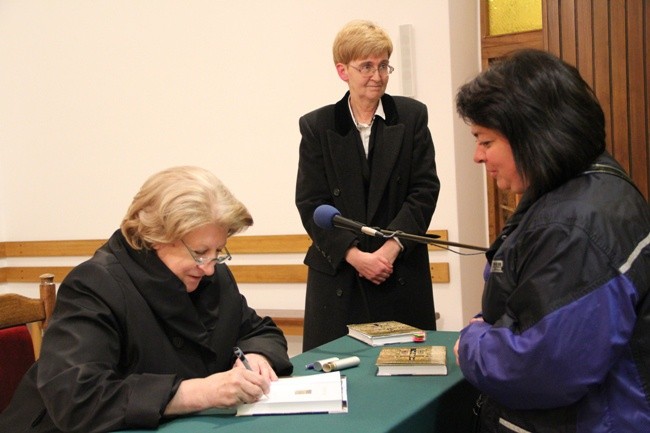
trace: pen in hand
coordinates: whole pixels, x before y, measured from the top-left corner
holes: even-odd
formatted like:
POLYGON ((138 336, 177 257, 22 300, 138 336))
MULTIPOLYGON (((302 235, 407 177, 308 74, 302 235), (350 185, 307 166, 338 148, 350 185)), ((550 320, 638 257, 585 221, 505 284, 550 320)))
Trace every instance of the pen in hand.
POLYGON ((233 347, 233 350, 236 357, 242 362, 246 369, 253 371, 242 350, 238 347, 233 347))
MULTIPOLYGON (((252 369, 242 350, 238 347, 236 346, 232 348, 235 355, 243 364, 247 370, 252 371, 252 369)), ((267 398, 266 394, 262 394, 262 398, 267 398)))

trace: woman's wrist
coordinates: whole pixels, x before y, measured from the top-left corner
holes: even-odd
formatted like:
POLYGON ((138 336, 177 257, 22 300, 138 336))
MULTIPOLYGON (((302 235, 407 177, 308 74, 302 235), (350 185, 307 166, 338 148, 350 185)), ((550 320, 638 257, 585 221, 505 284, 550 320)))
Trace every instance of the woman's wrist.
POLYGON ((353 264, 356 260, 356 258, 361 251, 358 249, 356 245, 354 245, 348 249, 345 255, 345 260, 350 264, 354 266, 353 264))
POLYGON ((182 381, 177 391, 166 406, 164 413, 165 416, 172 416, 185 414, 199 411, 207 408, 207 405, 203 404, 198 397, 204 395, 200 389, 202 379, 190 379, 182 381))

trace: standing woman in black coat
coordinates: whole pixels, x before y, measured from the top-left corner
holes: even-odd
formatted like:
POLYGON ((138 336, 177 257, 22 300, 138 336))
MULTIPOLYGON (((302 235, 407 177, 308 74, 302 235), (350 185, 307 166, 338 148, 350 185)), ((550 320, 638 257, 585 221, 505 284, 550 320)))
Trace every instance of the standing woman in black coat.
POLYGON ((254 223, 248 211, 212 173, 196 167, 175 167, 150 176, 134 199, 120 227, 91 259, 74 268, 60 285, 54 314, 45 334, 40 358, 24 377, 9 406, 0 416, 0 432, 71 432, 96 433, 135 428, 155 428, 163 418, 215 407, 227 407, 255 401, 269 391, 270 382, 292 371, 283 334, 270 318, 258 316, 239 292, 232 275, 224 262, 231 258, 225 245, 229 237, 254 223), (233 346, 239 346, 246 354, 252 370, 248 370, 233 354, 233 346))
POLYGON ((426 105, 412 99, 384 94, 393 69, 389 62, 393 47, 387 32, 369 21, 353 21, 345 26, 336 37, 333 48, 334 61, 338 75, 350 89, 338 103, 318 109, 301 117, 299 124, 302 137, 296 191, 296 204, 305 228, 313 242, 304 260, 309 267, 306 298, 303 351, 347 334, 347 324, 395 319, 424 329, 435 329, 435 314, 427 246, 404 240, 374 238, 339 229, 328 231, 317 227, 313 220, 314 209, 323 204, 333 205, 346 217, 376 227, 421 235, 428 229, 437 201, 440 185, 436 172, 434 147, 429 129, 426 105))

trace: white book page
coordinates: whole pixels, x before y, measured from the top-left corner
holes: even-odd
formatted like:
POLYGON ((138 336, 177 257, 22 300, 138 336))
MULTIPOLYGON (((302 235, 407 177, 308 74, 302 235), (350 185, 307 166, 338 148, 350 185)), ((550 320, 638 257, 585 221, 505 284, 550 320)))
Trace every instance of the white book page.
POLYGON ((237 409, 237 416, 247 415, 281 413, 334 413, 347 412, 347 381, 341 379, 340 371, 312 375, 283 378, 271 383, 271 389, 267 396, 263 397, 256 403, 240 405, 237 409))

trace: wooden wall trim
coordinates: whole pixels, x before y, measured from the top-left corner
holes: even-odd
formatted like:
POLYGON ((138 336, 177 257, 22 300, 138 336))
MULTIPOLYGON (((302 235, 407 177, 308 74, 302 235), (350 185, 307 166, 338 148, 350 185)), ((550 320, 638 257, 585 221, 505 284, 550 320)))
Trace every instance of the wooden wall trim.
MULTIPOLYGON (((228 265, 238 283, 267 284, 274 284, 307 283, 307 266, 302 264, 285 264, 281 265, 228 265)), ((18 267, 6 267, 0 268, 0 283, 36 283, 40 281, 40 276, 44 273, 50 273, 54 274, 57 282, 61 282, 73 268, 72 266, 22 266, 18 267)), ((443 262, 439 263, 430 263, 433 283, 446 283, 450 282, 448 263, 443 262)))
POLYGON ((40 282, 40 274, 48 273, 54 274, 56 284, 60 283, 74 267, 72 266, 22 266, 18 267, 8 267, 0 268, 3 272, 2 279, 0 279, 0 283, 33 283, 40 282))
MULTIPOLYGON (((96 239, 94 240, 20 241, 6 242, 0 242, 0 258, 17 257, 51 257, 92 256, 97 249, 107 241, 103 239, 96 239)), ((232 254, 265 254, 288 253, 305 253, 312 242, 306 234, 274 235, 252 236, 239 235, 228 239, 228 248, 232 254)), ((431 230, 426 233, 440 236, 440 240, 448 240, 448 230, 431 230)), ((429 245, 430 250, 441 249, 433 245, 429 245)))
POLYGON ((81 256, 91 256, 102 245, 107 241, 105 240, 63 240, 59 241, 26 241, 4 242, 5 257, 58 257, 81 256))
MULTIPOLYGON (((60 241, 22 241, 0 243, 0 252, 4 252, 4 258, 15 257, 42 257, 91 256, 106 240, 62 240, 60 241)), ((304 253, 310 244, 308 235, 269 235, 267 236, 236 236, 228 241, 229 250, 234 254, 253 254, 304 253)), ((262 265, 229 265, 238 283, 251 283, 255 284, 272 283, 307 283, 307 267, 303 264, 262 265)), ((23 283, 40 282, 40 275, 44 273, 53 273, 59 283, 72 270, 73 266, 8 266, 0 268, 0 282, 23 283)), ((446 283, 450 281, 448 263, 431 263, 432 281, 436 283, 446 283)), ((427 233, 439 235, 441 240, 448 240, 447 230, 432 230, 427 233)), ((440 248, 430 244, 429 249, 435 250, 440 248)))
MULTIPOLYGON (((89 240, 29 241, 0 242, 0 258, 45 257, 90 257, 106 240, 89 240)), ((307 235, 269 235, 267 236, 236 236, 228 241, 229 250, 234 254, 248 254, 305 253, 311 242, 307 235)), ((307 266, 303 264, 282 264, 280 265, 229 265, 237 282, 241 284, 249 283, 256 284, 272 284, 307 283, 307 266)), ((73 268, 73 266, 0 266, 0 283, 40 283, 40 276, 45 273, 53 273, 57 282, 61 282, 73 268)), ((260 314, 270 316, 286 335, 299 336, 303 334, 303 311, 274 310, 267 313, 261 310, 260 314)), ((450 280, 448 263, 430 263, 432 283, 448 283, 450 280)), ((438 235, 441 240, 448 240, 447 230, 434 230, 427 233, 438 235)), ((442 249, 429 244, 429 250, 442 249)))
POLYGON ((304 320, 302 317, 298 318, 287 317, 281 316, 271 316, 276 325, 281 329, 285 335, 302 336, 304 332, 304 320))

